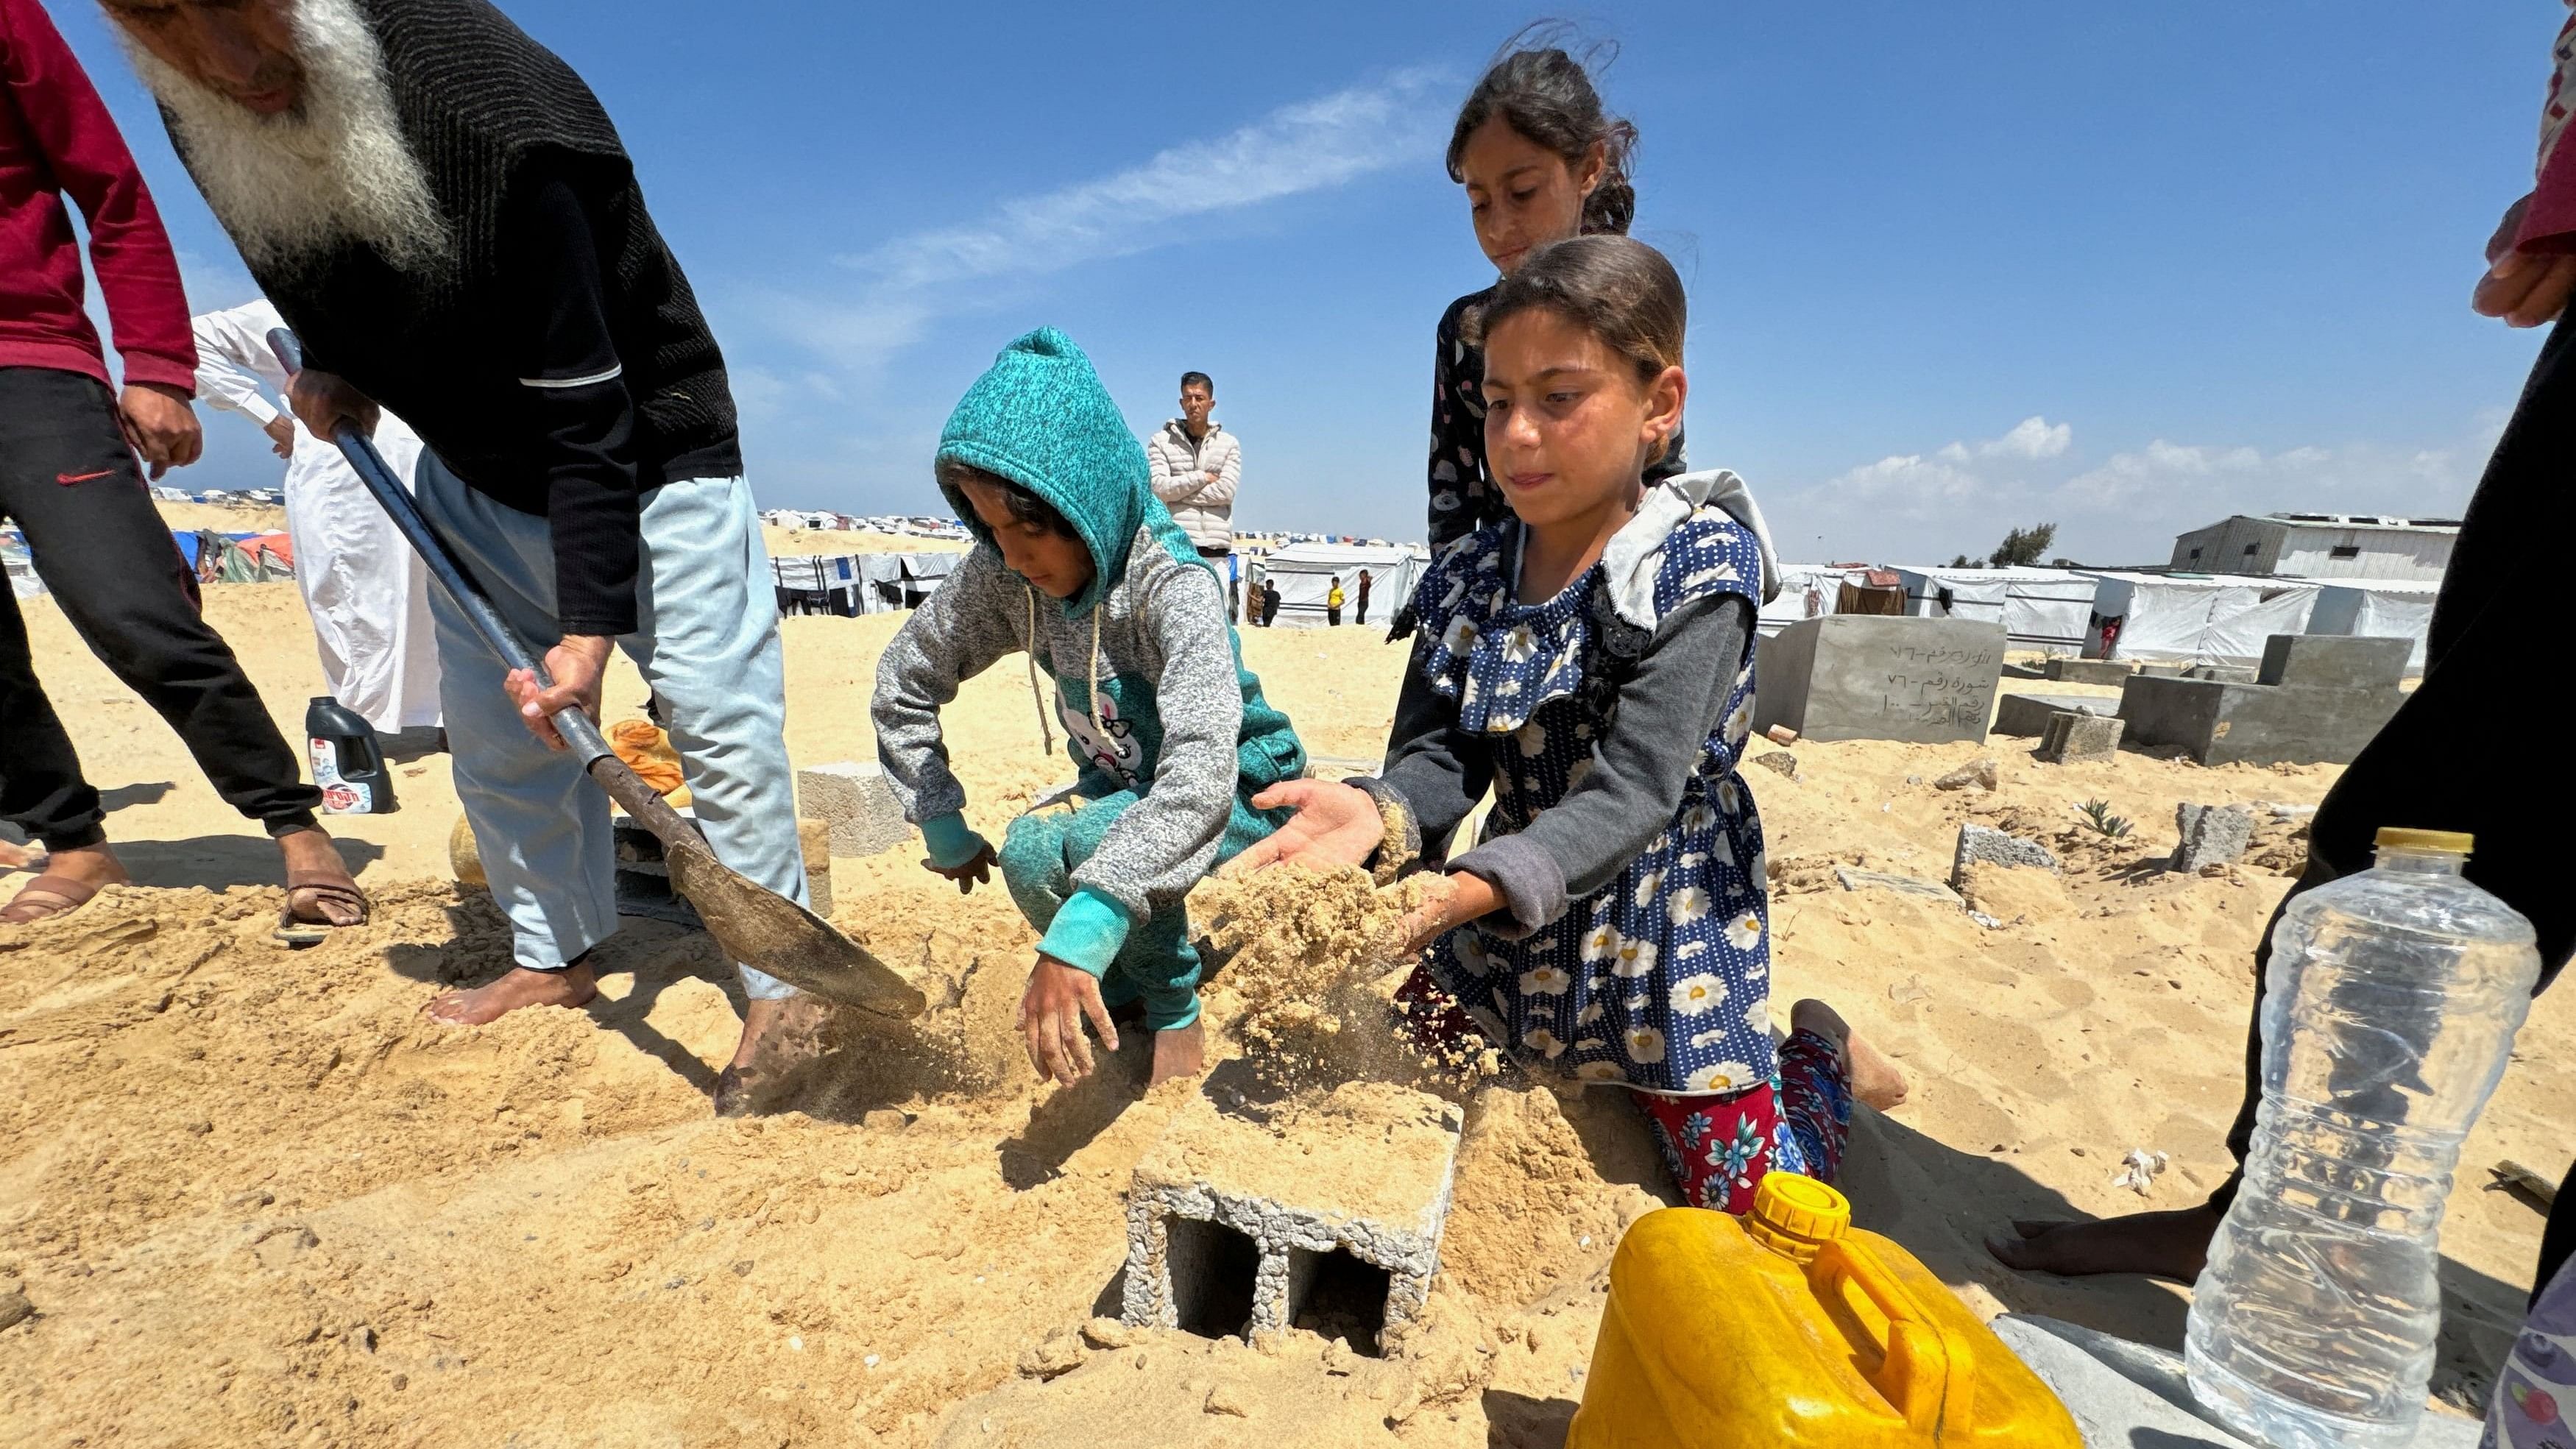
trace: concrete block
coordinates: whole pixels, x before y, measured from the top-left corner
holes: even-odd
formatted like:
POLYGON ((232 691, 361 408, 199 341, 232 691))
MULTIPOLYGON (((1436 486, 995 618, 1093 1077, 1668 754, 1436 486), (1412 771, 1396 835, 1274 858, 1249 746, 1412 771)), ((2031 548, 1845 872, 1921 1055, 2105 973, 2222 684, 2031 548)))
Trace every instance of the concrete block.
POLYGON ((1949 884, 1954 891, 1960 887, 1968 867, 1974 864, 1996 864, 2008 866, 2037 866, 2054 872, 2060 869, 2060 861, 2041 844, 1981 825, 1969 823, 1960 827, 1949 884))
POLYGON ((2052 681, 2104 685, 2120 685, 2130 677, 2133 668, 2125 661, 2080 659, 2076 658, 2051 658, 2045 664, 2045 677, 2052 681))
POLYGON ((2212 806, 2184 803, 2177 806, 2178 843, 2168 865, 2172 871, 2196 873, 2205 866, 2219 865, 2239 859, 2248 847, 2254 826, 2253 811, 2240 805, 2212 806))
POLYGON ((2007 736, 2036 737, 2044 733, 2049 717, 2058 712, 2076 712, 2108 715, 2116 711, 2117 701, 2101 696, 2007 694, 1998 699, 1993 732, 2007 736))
POLYGON ((829 827, 826 822, 811 818, 800 818, 798 822, 800 849, 807 879, 810 909, 828 919, 832 912, 831 853, 829 847, 829 827))
POLYGON ((1951 906, 1964 909, 1964 899, 1954 890, 1939 883, 1906 876, 1847 867, 1837 867, 1835 873, 1841 888, 1847 891, 1878 889, 1940 901, 1951 906))
POLYGON ((2062 712, 2052 715, 2040 738, 2036 753, 2041 762, 2066 763, 2082 760, 2110 758, 2116 754, 2125 725, 2121 719, 2076 712, 2062 712))
POLYGON ((2366 636, 2275 635, 2268 638, 2256 683, 2350 689, 2395 688, 2403 677, 2413 644, 2409 639, 2366 636))
MULTIPOLYGON (((2155 662, 2142 664, 2136 672, 2137 677, 2167 678, 2176 679, 2186 677, 2192 666, 2176 662, 2155 662)), ((2120 681, 2124 686, 2127 681, 2120 681)))
POLYGON ((828 828, 830 854, 844 856, 868 856, 903 845, 912 833, 879 765, 873 763, 839 762, 800 769, 796 776, 801 815, 822 820, 828 828))
POLYGON ((1815 740, 1885 739, 1921 743, 1983 740, 1987 728, 2006 642, 2003 625, 1965 620, 1853 615, 1836 615, 1801 621, 1760 642, 1755 729, 1785 726, 1815 740))
POLYGON ((2183 671, 2182 678, 2249 684, 2258 682, 2259 669, 2251 666, 2216 665, 2205 664, 2193 666, 2183 671))
POLYGON ((1313 1107, 1221 1110, 1203 1094, 1192 1097, 1135 1172, 1128 1202, 1124 1316, 1130 1326, 1183 1329, 1213 1338, 1300 1327, 1341 1334, 1362 1353, 1381 1352, 1385 1335, 1419 1314, 1438 1268, 1438 1244, 1450 1205, 1462 1115, 1459 1107, 1423 1093, 1379 1083, 1353 1083, 1313 1107))
POLYGON ((2127 722, 2126 741, 2131 746, 2175 746, 2201 764, 2349 763, 2402 703, 2403 695, 2394 684, 2367 689, 2233 683, 2140 676, 2125 685, 2118 715, 2127 722))
MULTIPOLYGON (((1992 1321, 1990 1328, 2059 1397, 2074 1418, 2086 1449, 2255 1449, 2212 1420, 2192 1395, 2183 1359, 2169 1350, 2117 1338, 2093 1329, 2037 1315, 2008 1313, 1992 1321)), ((2480 1441, 2480 1422, 2428 1412, 2408 1449, 2470 1449, 2480 1441)))
POLYGON ((1996 829, 1992 826, 1974 826, 1958 826, 1958 848, 1950 856, 1950 891, 1958 891, 1958 883, 1968 877, 1970 865, 2037 865, 2042 870, 2056 870, 2058 859, 2044 844, 1996 829))

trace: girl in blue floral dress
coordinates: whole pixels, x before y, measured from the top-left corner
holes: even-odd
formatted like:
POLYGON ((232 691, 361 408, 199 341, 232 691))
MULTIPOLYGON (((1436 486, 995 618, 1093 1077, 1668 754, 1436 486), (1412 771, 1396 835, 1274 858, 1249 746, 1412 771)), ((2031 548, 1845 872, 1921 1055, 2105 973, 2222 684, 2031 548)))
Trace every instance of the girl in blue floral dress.
POLYGON ((1292 781, 1255 798, 1300 812, 1248 861, 1362 862, 1382 849, 1437 850, 1490 787, 1495 801, 1479 843, 1456 857, 1406 931, 1429 952, 1399 998, 1418 1029, 1439 1038, 1475 1031, 1533 1064, 1636 1092, 1676 1178, 1693 1204, 1741 1212, 1773 1168, 1834 1177, 1849 1119, 1855 1054, 1878 1104, 1901 1097, 1901 1082, 1820 1003, 1799 1002, 1785 1042, 1772 1045, 1764 839, 1752 797, 1736 771, 1753 717, 1753 622, 1772 567, 1760 517, 1739 479, 1722 471, 1648 481, 1682 414, 1684 301, 1678 276, 1654 249, 1620 236, 1568 239, 1536 253, 1498 287, 1483 313, 1487 452, 1514 517, 1469 533, 1442 549, 1413 600, 1421 624, 1382 777, 1339 784, 1292 781))

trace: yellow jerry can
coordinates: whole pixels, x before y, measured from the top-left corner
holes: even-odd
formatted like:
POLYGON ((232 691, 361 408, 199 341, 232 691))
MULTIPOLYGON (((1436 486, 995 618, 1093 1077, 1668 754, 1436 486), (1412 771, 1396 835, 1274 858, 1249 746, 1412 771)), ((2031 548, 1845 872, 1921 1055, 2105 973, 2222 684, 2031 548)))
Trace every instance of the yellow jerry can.
POLYGON ((1663 1209, 1638 1220, 1620 1242, 1582 1405, 1572 1422, 1566 1449, 1899 1449, 2083 1449, 2079 1430, 2063 1404, 1947 1287, 1906 1250, 1885 1237, 1851 1228, 1849 1200, 1816 1179, 1774 1171, 1762 1181, 1746 1218, 1691 1208, 1663 1209))

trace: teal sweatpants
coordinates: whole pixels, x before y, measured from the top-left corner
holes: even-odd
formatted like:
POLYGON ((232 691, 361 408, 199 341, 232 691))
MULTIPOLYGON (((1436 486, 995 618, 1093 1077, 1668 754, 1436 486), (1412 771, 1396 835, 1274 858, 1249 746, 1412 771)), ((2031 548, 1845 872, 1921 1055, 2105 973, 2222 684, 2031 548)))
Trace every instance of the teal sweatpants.
MULTIPOLYGON (((1074 890, 1072 873, 1091 858, 1110 826, 1140 799, 1136 791, 1124 790, 1088 801, 1076 809, 1030 813, 1011 821, 999 858, 1005 885, 1030 924, 1043 934, 1074 890)), ((1133 926, 1102 980, 1102 1000, 1113 1009, 1141 1000, 1149 1030, 1171 1030, 1189 1026, 1199 1015, 1197 989, 1203 961, 1190 939, 1186 907, 1175 900, 1133 926)), ((1238 794, 1215 862, 1220 865, 1273 832, 1289 813, 1254 811, 1238 794)))

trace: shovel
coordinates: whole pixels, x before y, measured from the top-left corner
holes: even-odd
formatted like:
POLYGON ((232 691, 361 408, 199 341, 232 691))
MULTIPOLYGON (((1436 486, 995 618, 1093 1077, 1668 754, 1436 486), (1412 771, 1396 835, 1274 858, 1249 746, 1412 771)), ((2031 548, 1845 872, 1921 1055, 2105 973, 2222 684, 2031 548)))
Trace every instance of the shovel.
MULTIPOLYGON (((928 1005, 923 993, 811 911, 720 864, 703 836, 611 751, 598 728, 578 706, 567 706, 551 719, 568 746, 583 759, 589 778, 662 843, 673 886, 690 901, 716 943, 728 956, 822 998, 896 1018, 917 1017, 928 1005)), ((344 420, 335 428, 333 441, 444 590, 509 670, 529 670, 545 685, 552 680, 423 516, 366 435, 344 420)), ((288 328, 270 330, 268 343, 290 375, 302 369, 300 344, 288 328)))

